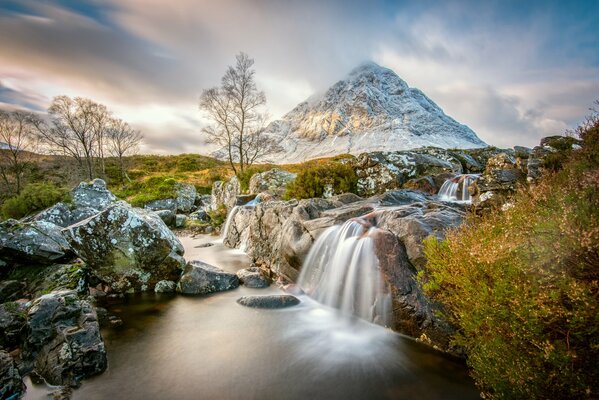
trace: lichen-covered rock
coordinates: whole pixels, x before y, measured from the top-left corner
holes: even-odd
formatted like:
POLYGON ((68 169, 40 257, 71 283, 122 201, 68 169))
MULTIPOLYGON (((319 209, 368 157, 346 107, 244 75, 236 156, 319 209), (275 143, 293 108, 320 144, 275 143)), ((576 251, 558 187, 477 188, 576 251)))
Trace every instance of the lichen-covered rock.
POLYGON ((174 293, 176 290, 176 283, 173 281, 163 280, 158 282, 155 286, 154 291, 157 293, 174 293))
POLYGON ((249 184, 249 189, 250 193, 255 194, 266 192, 271 194, 281 196, 285 191, 287 185, 295 179, 296 174, 276 168, 267 171, 254 174, 251 178, 249 184))
POLYGON ((300 304, 300 300, 296 297, 292 295, 286 294, 281 295, 264 295, 242 296, 236 301, 241 305, 248 307, 255 308, 274 309, 285 308, 293 306, 300 304))
POLYGON ((172 210, 168 209, 164 209, 162 210, 154 211, 167 226, 174 226, 176 222, 176 215, 172 210))
POLYGON ((177 228, 181 228, 185 227, 187 220, 187 216, 183 214, 177 214, 175 217, 175 227, 177 228))
POLYGON ((18 399, 25 391, 25 387, 18 369, 13 359, 10 354, 3 350, 0 350, 0 399, 18 399))
POLYGON ((90 183, 82 182, 75 188, 71 191, 72 201, 76 209, 79 208, 89 207, 100 211, 111 205, 113 203, 117 201, 117 198, 107 189, 105 181, 101 179, 95 179, 90 183))
POLYGON ((258 267, 250 267, 238 271, 236 274, 240 281, 243 285, 249 288, 264 288, 269 286, 270 284, 268 279, 262 272, 258 267))
POLYGON ((177 203, 176 199, 160 199, 154 200, 149 202, 144 205, 144 208, 149 210, 156 211, 166 210, 171 211, 175 215, 177 208, 177 203))
POLYGON ((211 209, 215 210, 224 205, 229 210, 233 208, 237 203, 237 196, 241 194, 241 187, 239 181, 236 176, 233 176, 228 182, 218 181, 214 182, 212 189, 211 205, 211 209))
POLYGON ((177 286, 177 291, 184 294, 206 294, 233 289, 239 286, 239 280, 235 274, 229 273, 209 264, 199 261, 190 261, 186 266, 177 286))
POLYGON ((189 214, 189 219, 195 221, 207 222, 211 219, 210 218, 207 212, 203 210, 199 210, 189 214))
POLYGON ((91 272, 98 278, 110 286, 112 290, 119 292, 135 292, 153 290, 156 283, 162 280, 177 280, 184 265, 183 255, 184 249, 180 242, 164 223, 154 212, 133 208, 123 202, 118 202, 95 216, 65 229, 66 235, 73 249, 80 258, 85 261, 91 272))
POLYGON ((49 383, 53 385, 76 385, 79 380, 102 372, 106 369, 107 361, 105 348, 100 332, 97 316, 95 311, 89 302, 83 300, 79 300, 75 291, 57 291, 43 296, 35 300, 28 312, 27 319, 27 325, 28 333, 26 345, 26 356, 32 359, 35 371, 49 383))
POLYGON ((43 221, 50 222, 61 227, 66 227, 88 218, 99 212, 97 209, 90 207, 83 207, 75 208, 67 203, 60 202, 38 214, 33 219, 36 221, 43 221))
POLYGON ((177 195, 176 200, 176 211, 182 213, 186 214, 192 211, 195 205, 197 193, 195 186, 191 184, 187 183, 177 183, 175 187, 177 195))
POLYGON ((69 245, 62 232, 60 227, 52 223, 43 221, 37 221, 22 223, 12 219, 0 223, 0 259, 11 264, 22 264, 33 263, 48 264, 71 258, 73 254, 69 245))
POLYGON ((521 184, 525 176, 525 172, 520 168, 515 157, 507 153, 501 153, 488 160, 485 171, 470 188, 472 199, 472 204, 480 211, 488 210, 500 206, 505 203, 516 190, 519 184, 521 184))
POLYGON ((414 150, 391 152, 376 152, 360 154, 355 163, 355 168, 358 178, 358 194, 370 196, 399 188, 410 179, 414 179, 424 176, 445 173, 461 173, 463 169, 459 160, 445 150, 434 148, 423 148, 414 150))

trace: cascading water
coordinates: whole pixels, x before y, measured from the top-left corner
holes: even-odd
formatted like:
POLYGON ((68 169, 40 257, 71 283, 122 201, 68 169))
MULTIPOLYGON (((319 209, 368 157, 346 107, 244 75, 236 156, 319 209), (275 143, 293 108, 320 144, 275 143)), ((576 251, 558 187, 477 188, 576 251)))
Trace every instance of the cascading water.
POLYGON ((478 179, 479 175, 475 174, 465 174, 461 175, 458 175, 453 178, 446 180, 440 189, 438 195, 441 200, 456 202, 470 202, 471 200, 470 194, 468 189, 470 185, 478 179))
POLYGON ((339 309, 344 313, 354 315, 361 318, 387 327, 391 321, 391 298, 385 285, 378 267, 378 259, 374 251, 374 236, 378 228, 372 227, 365 219, 353 219, 339 225, 328 228, 316 241, 312 247, 307 257, 298 280, 298 285, 311 297, 322 304, 339 309))
POLYGON ((221 238, 224 240, 226 238, 232 222, 239 209, 240 206, 234 206, 228 214, 222 231, 221 238))

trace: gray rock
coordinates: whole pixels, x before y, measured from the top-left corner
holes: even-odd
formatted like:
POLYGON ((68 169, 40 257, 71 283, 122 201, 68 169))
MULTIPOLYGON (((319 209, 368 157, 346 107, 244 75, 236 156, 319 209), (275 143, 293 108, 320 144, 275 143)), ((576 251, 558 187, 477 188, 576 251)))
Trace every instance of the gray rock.
POLYGON ((7 280, 0 282, 0 304, 3 303, 16 300, 22 297, 25 286, 24 282, 22 282, 15 280, 7 280))
POLYGON ((175 227, 177 228, 181 228, 185 226, 187 221, 187 216, 183 214, 177 214, 175 217, 175 227))
POLYGON ((0 305, 0 348, 9 350, 10 351, 20 346, 24 338, 24 329, 26 322, 26 316, 27 310, 26 303, 22 302, 7 302, 0 305))
POLYGON ((200 261, 192 261, 187 263, 183 274, 177 286, 177 291, 184 294, 206 294, 233 289, 239 286, 239 281, 236 275, 231 273, 226 272, 216 267, 200 261))
POLYGON ((471 187, 472 203, 480 213, 481 212, 499 207, 506 202, 515 192, 526 176, 524 171, 520 168, 515 157, 508 153, 500 153, 489 159, 485 171, 471 187))
POLYGON ((158 282, 155 286, 154 291, 157 293, 174 293, 176 290, 176 283, 173 281, 163 280, 158 282))
POLYGON ((61 202, 41 212, 34 217, 34 221, 41 221, 50 222, 61 227, 67 227, 90 217, 100 212, 96 208, 88 207, 72 208, 72 206, 62 202, 61 202))
POLYGON ((176 211, 182 213, 187 213, 191 212, 194 207, 197 194, 195 186, 191 184, 185 183, 176 183, 176 191, 177 195, 176 202, 176 211))
POLYGON ((150 210, 155 211, 168 210, 175 214, 177 210, 177 203, 176 199, 160 199, 158 200, 150 201, 144 205, 144 208, 150 210))
POLYGON ((300 300, 296 297, 288 294, 282 295, 268 295, 246 296, 240 297, 236 302, 247 307, 255 308, 274 309, 285 308, 293 306, 300 304, 300 300))
POLYGON ((122 201, 114 204, 95 216, 65 229, 69 242, 76 253, 88 266, 91 272, 113 290, 120 293, 153 290, 156 283, 162 280, 177 280, 184 265, 183 254, 184 250, 179 240, 154 212, 133 208, 122 201))
POLYGON ((227 182, 218 181, 214 182, 212 189, 211 208, 213 211, 224 205, 228 210, 234 207, 237 203, 237 196, 241 194, 241 188, 238 179, 234 176, 227 182))
POLYGON ((154 211, 160 218, 167 226, 174 226, 176 221, 176 216, 174 212, 172 210, 168 209, 163 210, 154 211))
POLYGON ((276 168, 267 171, 255 174, 250 178, 249 185, 249 189, 250 193, 255 194, 267 192, 273 195, 282 195, 285 191, 288 184, 296 178, 296 174, 276 168))
POLYGON ((35 300, 29 310, 27 318, 28 335, 26 347, 28 357, 33 358, 34 370, 49 383, 53 385, 76 385, 79 380, 102 372, 106 369, 107 361, 105 348, 100 332, 97 316, 91 304, 83 300, 79 300, 75 291, 57 291, 43 296, 35 300))
POLYGON ((10 354, 3 350, 0 350, 0 399, 18 399, 25 391, 25 387, 18 369, 13 359, 10 354))
POLYGON ((19 264, 34 263, 49 264, 72 258, 73 254, 69 245, 62 233, 60 227, 52 223, 43 221, 35 221, 27 223, 21 223, 15 220, 8 220, 0 223, 0 259, 10 263, 19 264))
POLYGON ((197 208, 205 210, 209 210, 212 203, 212 197, 211 195, 201 194, 196 194, 196 197, 194 203, 197 208))
POLYGON ((91 182, 92 183, 82 182, 76 188, 71 191, 72 200, 75 208, 84 208, 89 207, 101 211, 117 201, 117 198, 106 187, 106 183, 101 179, 96 179, 91 182))
POLYGON ((211 219, 210 218, 207 212, 203 210, 199 210, 189 214, 189 219, 195 221, 207 222, 211 219))
POLYGON ((259 268, 255 267, 252 267, 240 270, 236 274, 242 284, 247 287, 252 288, 264 288, 270 285, 268 278, 263 274, 259 268))

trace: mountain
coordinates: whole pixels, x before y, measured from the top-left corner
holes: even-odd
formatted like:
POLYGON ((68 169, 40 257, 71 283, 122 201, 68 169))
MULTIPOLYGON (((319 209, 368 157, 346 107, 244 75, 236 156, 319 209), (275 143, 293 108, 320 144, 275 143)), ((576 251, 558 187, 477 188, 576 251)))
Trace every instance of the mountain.
POLYGON ((271 122, 266 131, 278 141, 284 150, 273 157, 273 161, 284 162, 293 162, 345 153, 357 154, 372 151, 388 151, 412 149, 425 146, 433 146, 445 148, 474 148, 487 146, 468 126, 459 123, 444 113, 442 109, 418 89, 412 88, 391 70, 370 62, 361 65, 352 71, 347 78, 336 83, 323 93, 314 95, 298 105, 281 119, 271 122))

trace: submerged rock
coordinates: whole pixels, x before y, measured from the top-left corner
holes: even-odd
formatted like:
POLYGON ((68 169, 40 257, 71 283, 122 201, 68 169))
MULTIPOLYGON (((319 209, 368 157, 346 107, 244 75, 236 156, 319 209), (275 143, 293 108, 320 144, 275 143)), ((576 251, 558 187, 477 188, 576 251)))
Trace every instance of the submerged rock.
POLYGON ((285 308, 293 306, 300 304, 300 300, 296 297, 288 294, 282 295, 266 295, 244 296, 240 297, 236 302, 246 307, 257 308, 274 309, 285 308))
POLYGON ((180 242, 157 215, 150 211, 132 208, 122 201, 109 207, 94 217, 66 229, 67 237, 77 255, 84 260, 93 274, 117 292, 135 292, 153 290, 157 282, 163 280, 177 280, 184 265, 183 255, 184 249, 180 242))
POLYGON ((75 291, 58 291, 42 296, 34 301, 27 315, 27 321, 28 335, 26 345, 26 356, 32 359, 35 371, 49 383, 53 385, 75 385, 82 379, 103 372, 107 366, 107 361, 105 348, 100 332, 97 315, 90 303, 83 300, 79 300, 75 291))
POLYGON ((252 267, 240 270, 236 274, 240 281, 243 285, 249 288, 264 288, 269 286, 270 284, 268 279, 262 272, 258 267, 252 267))
POLYGON ((187 264, 177 286, 177 291, 184 294, 206 294, 233 289, 239 286, 239 280, 235 274, 229 273, 209 264, 199 261, 190 261, 187 264))
POLYGON ((72 258, 73 254, 69 245, 62 232, 60 227, 52 223, 43 221, 36 221, 25 223, 21 223, 12 219, 0 223, 0 260, 13 264, 21 264, 32 263, 49 264, 72 258))

